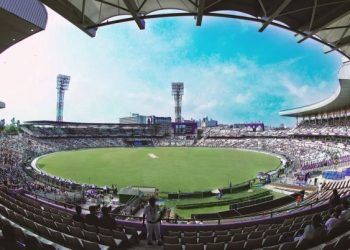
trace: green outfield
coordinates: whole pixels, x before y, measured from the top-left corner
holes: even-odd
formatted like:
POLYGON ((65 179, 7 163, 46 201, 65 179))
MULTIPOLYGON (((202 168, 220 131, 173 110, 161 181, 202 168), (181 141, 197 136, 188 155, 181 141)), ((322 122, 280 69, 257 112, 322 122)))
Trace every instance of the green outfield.
POLYGON ((116 184, 120 187, 131 186, 149 186, 158 187, 161 192, 172 191, 192 191, 213 189, 230 185, 230 181, 234 184, 240 183, 244 181, 255 177, 257 172, 271 170, 277 168, 281 161, 276 157, 261 153, 228 149, 205 148, 153 147, 145 147, 143 148, 105 148, 58 152, 43 157, 38 160, 37 166, 48 173, 66 178, 82 183, 90 183, 100 186, 116 184))

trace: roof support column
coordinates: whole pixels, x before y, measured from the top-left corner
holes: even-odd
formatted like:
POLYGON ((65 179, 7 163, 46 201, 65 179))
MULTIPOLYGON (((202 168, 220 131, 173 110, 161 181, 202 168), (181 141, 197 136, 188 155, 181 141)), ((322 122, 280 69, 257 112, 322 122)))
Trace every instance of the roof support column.
POLYGON ((137 11, 137 5, 135 1, 136 0, 123 0, 123 1, 128 9, 130 13, 134 19, 134 20, 138 26, 141 30, 145 29, 144 21, 139 18, 139 15, 137 11))
POLYGON ((259 32, 260 32, 264 31, 267 26, 272 23, 275 18, 285 9, 292 0, 284 0, 277 8, 267 19, 260 29, 259 28, 259 32))
POLYGON ((82 5, 82 10, 81 19, 81 23, 84 24, 85 18, 85 12, 86 0, 83 0, 82 5))
POLYGON ((205 4, 206 0, 199 0, 198 7, 198 11, 197 15, 196 26, 201 26, 203 17, 204 10, 205 8, 205 4))

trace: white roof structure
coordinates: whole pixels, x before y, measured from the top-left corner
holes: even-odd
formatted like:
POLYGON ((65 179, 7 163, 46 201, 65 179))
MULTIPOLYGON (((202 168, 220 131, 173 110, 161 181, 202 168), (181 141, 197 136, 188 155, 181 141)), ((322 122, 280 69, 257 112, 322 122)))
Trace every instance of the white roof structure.
POLYGON ((0 0, 0 54, 9 47, 38 32, 45 29, 47 21, 47 13, 45 8, 43 4, 38 0, 0 0))
POLYGON ((196 25, 200 26, 204 16, 208 16, 232 18, 248 20, 261 23, 260 32, 270 25, 273 25, 290 30, 296 33, 297 39, 301 42, 309 38, 315 39, 326 45, 326 52, 336 50, 348 57, 350 56, 350 0, 344 0, 233 0, 115 0, 40 0, 45 4, 64 17, 85 32, 91 36, 95 36, 98 27, 130 21, 134 21, 140 29, 145 29, 145 19, 166 17, 183 16, 194 16, 196 20, 196 25))
POLYGON ((337 112, 343 111, 348 113, 350 109, 350 62, 346 62, 341 68, 338 75, 339 79, 339 86, 337 90, 328 98, 319 102, 307 106, 291 109, 279 111, 279 115, 283 116, 296 117, 305 117, 326 114, 326 113, 337 112))

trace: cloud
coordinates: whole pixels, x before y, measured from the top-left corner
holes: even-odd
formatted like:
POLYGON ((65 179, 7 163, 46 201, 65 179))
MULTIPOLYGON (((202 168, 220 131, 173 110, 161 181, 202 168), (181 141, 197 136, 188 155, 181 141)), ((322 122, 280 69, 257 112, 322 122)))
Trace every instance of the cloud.
MULTIPOLYGON (((46 119, 55 119, 56 97, 56 76, 60 73, 71 75, 71 84, 65 96, 65 105, 64 118, 69 121, 118 122, 118 118, 133 113, 173 116, 174 110, 174 102, 171 93, 171 82, 180 81, 185 82, 185 94, 183 98, 183 117, 188 118, 199 118, 208 116, 226 123, 259 120, 278 125, 284 119, 278 116, 278 110, 302 105, 319 100, 328 95, 331 89, 336 88, 336 76, 325 60, 315 62, 302 51, 285 58, 275 57, 274 46, 261 40, 261 48, 249 45, 248 30, 252 30, 250 36, 260 36, 256 30, 256 25, 245 26, 240 22, 237 32, 231 21, 206 18, 204 28, 198 29, 191 18, 169 19, 148 22, 146 30, 140 31, 133 22, 100 29, 95 38, 91 38, 50 10, 47 30, 29 38, 6 51, 0 55, 0 72, 2 79, 0 86, 0 100, 7 102, 7 108, 0 111, 0 115, 8 120, 13 116, 23 120, 46 119), (326 63, 321 66, 316 63, 326 63)), ((284 50, 287 45, 281 44, 284 50)))
POLYGON ((248 104, 250 100, 251 101, 255 101, 251 98, 251 94, 247 93, 245 94, 239 93, 238 95, 234 97, 234 102, 236 102, 238 104, 248 104))

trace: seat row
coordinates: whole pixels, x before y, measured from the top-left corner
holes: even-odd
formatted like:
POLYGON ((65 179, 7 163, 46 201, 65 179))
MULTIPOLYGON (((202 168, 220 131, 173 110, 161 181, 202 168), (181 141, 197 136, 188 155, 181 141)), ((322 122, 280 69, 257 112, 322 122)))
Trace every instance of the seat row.
POLYGON ((336 189, 350 188, 350 180, 342 180, 344 181, 329 182, 325 185, 323 189, 329 190, 336 189))
POLYGON ((111 231, 108 229, 99 229, 99 231, 91 232, 81 228, 68 225, 55 221, 51 219, 47 219, 39 215, 36 215, 31 212, 26 210, 7 200, 8 209, 3 206, 0 206, 0 213, 6 217, 18 223, 23 226, 28 228, 32 231, 37 233, 45 238, 61 244, 79 249, 81 248, 78 247, 92 243, 99 247, 109 247, 116 248, 122 245, 126 246, 130 244, 133 237, 127 234, 123 231, 111 231))
POLYGON ((106 249, 109 247, 116 248, 122 244, 122 240, 113 238, 112 236, 97 235, 96 233, 91 233, 86 232, 82 233, 82 238, 77 237, 71 234, 64 233, 51 228, 49 228, 45 225, 40 224, 29 219, 25 218, 21 215, 11 210, 8 210, 0 205, 0 211, 2 215, 19 224, 24 227, 28 228, 32 232, 36 233, 41 236, 49 240, 73 249, 106 249))
POLYGON ((223 243, 224 242, 218 243, 209 243, 205 244, 201 243, 188 244, 184 245, 178 244, 169 244, 165 243, 164 246, 164 250, 249 250, 258 249, 263 248, 261 249, 268 250, 289 250, 296 249, 298 244, 296 241, 286 242, 279 245, 276 245, 268 247, 262 247, 260 240, 255 239, 257 240, 247 241, 243 241, 223 243))
POLYGON ((261 243, 261 239, 256 239, 244 241, 228 242, 217 242, 215 243, 209 242, 205 244, 203 243, 187 243, 184 245, 180 243, 164 243, 164 250, 251 250, 255 249, 268 250, 291 250, 298 249, 302 250, 306 249, 319 250, 346 250, 350 249, 350 230, 344 234, 337 237, 327 243, 320 244, 312 248, 315 242, 309 242, 306 240, 296 241, 292 240, 288 241, 282 243, 270 242, 272 244, 266 244, 266 238, 261 243))
POLYGON ((25 245, 27 248, 27 245, 30 241, 31 246, 35 246, 35 249, 40 250, 54 250, 57 248, 52 244, 48 244, 46 240, 46 242, 44 242, 33 235, 28 234, 21 229, 21 228, 14 225, 10 225, 12 224, 7 220, 0 218, 0 236, 4 226, 10 226, 13 228, 15 235, 15 240, 21 244, 21 245, 25 245))

